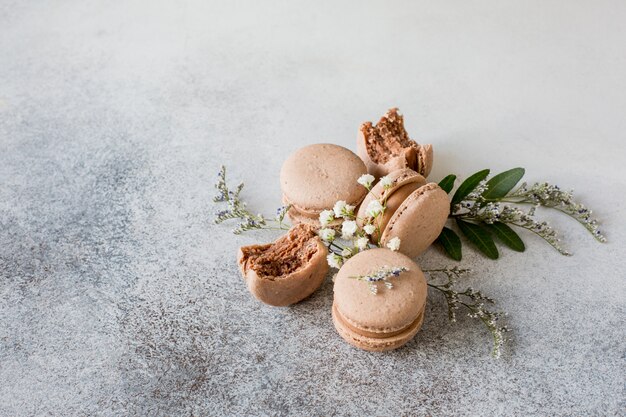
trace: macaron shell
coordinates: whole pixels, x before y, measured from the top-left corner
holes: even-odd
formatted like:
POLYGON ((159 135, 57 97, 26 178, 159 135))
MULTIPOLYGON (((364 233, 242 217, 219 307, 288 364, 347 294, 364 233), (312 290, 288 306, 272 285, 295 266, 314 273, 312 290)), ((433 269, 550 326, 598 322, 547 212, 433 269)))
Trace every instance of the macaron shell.
MULTIPOLYGON (((319 238, 317 238, 317 250, 307 263, 289 274, 278 277, 271 277, 259 276, 256 271, 248 266, 244 259, 244 252, 248 247, 241 247, 238 252, 238 265, 249 290, 256 299, 273 306, 287 306, 298 302, 306 298, 319 288, 328 272, 329 268, 326 258, 327 250, 319 238)), ((268 247, 272 244, 251 246, 263 248, 268 247)))
MULTIPOLYGON (((362 227, 365 223, 367 206, 372 200, 386 198, 386 209, 382 216, 376 219, 375 224, 379 226, 383 231, 393 215, 403 202, 413 191, 426 184, 425 178, 411 169, 406 168, 401 170, 397 170, 390 173, 388 175, 392 182, 392 186, 385 190, 380 182, 375 185, 365 198, 358 211, 357 218, 357 223, 362 227)), ((380 237, 375 232, 371 237, 372 242, 376 243, 380 237)))
POLYGON ((417 170, 419 173, 427 178, 431 171, 433 166, 434 156, 433 148, 431 144, 420 145, 417 168, 417 170))
POLYGON ((449 214, 450 202, 447 194, 436 183, 430 183, 413 192, 396 211, 382 233, 381 245, 386 245, 393 237, 397 237, 401 240, 400 251, 411 258, 418 256, 426 250, 438 237, 446 222, 449 214))
POLYGON ((335 278, 334 289, 334 300, 342 318, 352 326, 363 332, 382 333, 389 333, 396 332, 405 328, 415 321, 426 302, 427 288, 425 277, 418 265, 405 255, 382 248, 365 250, 351 258, 344 264, 335 278), (401 273, 398 277, 392 277, 388 280, 393 284, 393 288, 389 289, 381 282, 375 283, 378 288, 378 293, 374 294, 370 291, 368 283, 350 277, 366 275, 373 273, 384 267, 404 267, 409 270, 401 273))
MULTIPOLYGON (((282 201, 285 206, 289 205, 290 207, 287 213, 287 217, 291 220, 294 225, 302 223, 309 225, 317 229, 322 227, 319 221, 319 216, 322 210, 303 210, 295 204, 287 200, 287 198, 283 195, 282 201)), ((330 223, 325 226, 332 227, 341 225, 343 219, 335 219, 330 223)))
POLYGON ((416 172, 407 168, 391 171, 387 176, 389 177, 393 184, 387 189, 379 182, 374 185, 369 193, 365 197, 359 208, 357 216, 359 219, 363 219, 367 217, 366 211, 369 204, 372 200, 390 196, 397 190, 407 184, 416 183, 422 185, 426 184, 426 179, 416 172))
POLYGON ((364 163, 354 152, 343 147, 332 144, 316 144, 299 149, 287 158, 281 169, 280 178, 281 188, 286 199, 297 207, 300 212, 313 211, 319 211, 332 208, 336 201, 342 200, 352 205, 358 205, 366 194, 367 190, 357 183, 357 179, 368 171, 364 163))
POLYGON ((336 304, 333 304, 332 313, 333 322, 336 329, 342 338, 350 344, 358 348, 369 351, 380 352, 393 350, 399 348, 404 345, 412 339, 420 329, 423 324, 425 305, 416 320, 402 332, 393 336, 386 338, 380 338, 370 337, 363 335, 346 325, 340 317, 340 313, 336 308, 336 304))

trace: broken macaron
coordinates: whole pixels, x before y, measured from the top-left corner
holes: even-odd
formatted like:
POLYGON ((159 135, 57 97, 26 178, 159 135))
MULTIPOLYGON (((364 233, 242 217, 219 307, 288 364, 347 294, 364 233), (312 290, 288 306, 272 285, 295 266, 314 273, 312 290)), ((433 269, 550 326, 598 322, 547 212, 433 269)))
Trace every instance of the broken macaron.
POLYGON ((328 251, 316 233, 313 227, 303 224, 293 226, 284 236, 272 243, 240 247, 238 255, 238 265, 249 290, 256 298, 265 303, 274 306, 285 306, 299 302, 313 293, 322 283, 329 269, 326 258, 328 251))
POLYGON ((391 108, 375 125, 368 121, 360 126, 357 139, 357 152, 366 165, 368 172, 378 178, 398 169, 407 168, 412 169, 425 177, 429 175, 433 162, 433 150, 430 144, 421 145, 410 138, 404 127, 403 116, 399 113, 397 108, 391 108))

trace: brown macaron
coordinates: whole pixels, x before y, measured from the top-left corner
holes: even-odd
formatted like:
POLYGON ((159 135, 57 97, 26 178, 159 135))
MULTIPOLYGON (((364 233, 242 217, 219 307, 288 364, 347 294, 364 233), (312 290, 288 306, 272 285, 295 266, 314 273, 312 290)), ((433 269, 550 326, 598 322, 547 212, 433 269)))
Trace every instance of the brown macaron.
POLYGON ((375 126, 370 122, 363 123, 359 129, 357 140, 357 153, 366 164, 368 172, 378 178, 398 169, 407 168, 412 169, 425 177, 429 175, 433 162, 433 150, 431 144, 421 145, 417 144, 414 140, 410 139, 404 127, 403 117, 396 107, 388 111, 375 126))
POLYGON ((240 247, 238 254, 238 264, 245 281, 249 290, 256 298, 265 303, 274 306, 286 306, 300 301, 312 294, 322 283, 329 269, 326 258, 328 252, 312 226, 301 224, 292 227, 287 234, 270 244, 255 245, 240 247))
POLYGON ((386 210, 371 221, 381 233, 375 232, 372 236, 373 242, 385 247, 391 239, 396 237, 400 239, 400 251, 411 258, 418 256, 428 248, 439 235, 445 224, 449 214, 450 202, 447 193, 440 188, 436 183, 427 183, 423 176, 407 168, 391 172, 387 176, 391 181, 391 186, 385 187, 382 182, 378 182, 364 200, 359 209, 357 216, 357 221, 361 227, 368 221, 368 205, 375 199, 386 201, 386 210))
POLYGON ((332 144, 315 144, 299 149, 287 158, 282 167, 280 175, 280 181, 284 204, 291 205, 288 215, 294 223, 304 223, 320 228, 319 216, 322 211, 332 209, 335 203, 341 200, 350 205, 357 206, 366 194, 367 190, 356 182, 361 175, 368 173, 365 165, 361 159, 351 151, 343 147, 332 144))
POLYGON ((387 351, 401 347, 414 337, 422 326, 427 295, 427 284, 423 273, 417 264, 405 255, 382 248, 363 251, 348 260, 339 271, 334 281, 334 300, 332 308, 333 322, 339 334, 349 343, 359 348, 370 351, 387 351), (393 286, 389 289, 384 282, 370 282, 356 278, 375 274, 383 268, 406 268, 407 270, 386 279, 393 286), (370 285, 376 286, 377 292, 373 293, 370 289, 370 285))

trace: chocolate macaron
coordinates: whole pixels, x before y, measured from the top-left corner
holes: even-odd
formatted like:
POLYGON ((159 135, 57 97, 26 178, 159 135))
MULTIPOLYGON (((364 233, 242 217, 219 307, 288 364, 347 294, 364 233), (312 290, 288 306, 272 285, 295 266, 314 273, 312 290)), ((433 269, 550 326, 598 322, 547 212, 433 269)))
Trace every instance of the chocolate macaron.
POLYGON ((273 243, 240 247, 238 254, 238 264, 245 281, 249 290, 256 298, 265 303, 274 306, 285 306, 298 302, 312 294, 322 283, 329 269, 326 258, 328 251, 316 233, 314 228, 307 225, 301 224, 292 227, 287 234, 277 240, 273 243))
POLYGON ((334 284, 334 300, 332 308, 333 321, 337 331, 347 342, 359 348, 370 351, 386 351, 399 348, 413 338, 422 326, 427 295, 427 284, 423 273, 417 264, 405 255, 387 249, 379 248, 364 251, 349 259, 338 272, 334 284), (381 276, 381 271, 394 271, 384 280, 367 280, 371 276, 381 276))
POLYGON ((287 158, 282 167, 280 175, 280 182, 283 195, 283 204, 292 206, 287 214, 294 223, 305 223, 319 228, 319 216, 322 211, 332 209, 336 201, 345 201, 348 205, 356 206, 361 202, 367 191, 357 183, 357 179, 367 172, 364 162, 353 152, 343 147, 332 144, 315 144, 299 149, 287 158))
POLYGON ((425 177, 429 175, 433 162, 433 150, 431 144, 420 145, 410 138, 404 127, 403 117, 396 107, 388 111, 375 126, 370 122, 365 122, 360 126, 357 139, 357 153, 366 164, 368 172, 378 178, 398 169, 407 168, 412 169, 425 177))
POLYGON ((405 168, 391 172, 387 176, 391 183, 386 187, 382 182, 378 182, 364 200, 359 209, 357 216, 357 221, 361 227, 369 221, 376 225, 378 231, 371 235, 373 242, 385 247, 391 239, 397 237, 401 240, 400 251, 411 258, 418 256, 428 248, 439 235, 445 224, 449 214, 450 203, 447 193, 440 188, 436 183, 427 183, 423 176, 410 169, 405 168), (367 212, 370 202, 377 200, 386 201, 386 209, 374 219, 370 219, 367 212))

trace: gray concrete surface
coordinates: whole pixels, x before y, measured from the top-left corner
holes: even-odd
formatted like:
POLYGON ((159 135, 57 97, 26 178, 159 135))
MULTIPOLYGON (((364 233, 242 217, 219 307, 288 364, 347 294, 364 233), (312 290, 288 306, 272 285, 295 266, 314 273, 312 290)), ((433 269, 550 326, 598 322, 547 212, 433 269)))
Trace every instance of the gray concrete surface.
MULTIPOLYGON (((625 317, 626 117, 626 6, 622 1, 438 2, 201 2, 0 1, 0 416, 54 415, 359 416, 625 415, 625 317), (332 294, 330 281, 308 300, 290 308, 268 308, 249 296, 234 265, 237 246, 275 238, 270 231, 234 237, 228 225, 212 225, 212 185, 220 163, 229 166, 233 179, 246 181, 245 197, 257 211, 271 213, 280 202, 278 174, 282 160, 299 146, 328 140, 352 148, 359 123, 378 117, 390 106, 400 106, 413 137, 436 146, 435 181, 452 171, 464 176, 483 168, 527 167, 528 180, 546 179, 577 190, 578 197, 596 209, 610 242, 601 246, 571 220, 547 214, 575 256, 565 259, 533 236, 524 235, 529 248, 524 255, 503 250, 502 260, 490 262, 468 249, 461 265, 475 269, 466 282, 491 294, 508 313, 513 337, 500 361, 489 358, 489 335, 469 318, 449 325, 443 299, 432 293, 423 330, 406 348, 387 354, 364 353, 348 346, 336 334, 329 319, 332 294)), ((428 268, 452 263, 435 249, 418 260, 428 268)))

